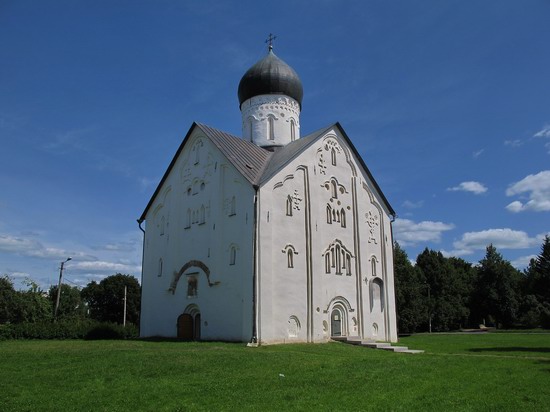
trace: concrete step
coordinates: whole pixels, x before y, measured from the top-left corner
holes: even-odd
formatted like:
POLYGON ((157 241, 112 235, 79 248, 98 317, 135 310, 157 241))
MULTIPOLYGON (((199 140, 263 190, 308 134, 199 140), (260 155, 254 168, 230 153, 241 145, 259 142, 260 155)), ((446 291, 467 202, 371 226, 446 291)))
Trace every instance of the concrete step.
POLYGON ((405 346, 393 346, 388 342, 378 342, 370 340, 363 340, 357 336, 340 336, 338 337, 332 337, 332 341, 333 340, 355 345, 359 345, 365 347, 390 351, 397 353, 406 353, 413 354, 424 353, 424 350, 414 350, 409 348, 405 346))

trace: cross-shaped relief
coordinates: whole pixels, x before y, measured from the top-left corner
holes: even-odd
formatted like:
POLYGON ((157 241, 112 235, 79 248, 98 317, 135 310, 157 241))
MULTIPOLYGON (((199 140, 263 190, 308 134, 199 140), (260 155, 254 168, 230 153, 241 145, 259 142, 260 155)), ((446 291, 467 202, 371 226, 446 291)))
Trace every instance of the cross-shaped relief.
POLYGON ((376 227, 378 226, 378 216, 372 213, 372 211, 369 211, 369 212, 365 214, 368 226, 369 226, 369 237, 368 242, 377 244, 377 240, 375 234, 376 227))
POLYGON ((301 203, 303 199, 300 196, 298 192, 299 191, 295 189, 293 195, 292 194, 293 204, 293 208, 296 210, 300 210, 300 203, 301 203))

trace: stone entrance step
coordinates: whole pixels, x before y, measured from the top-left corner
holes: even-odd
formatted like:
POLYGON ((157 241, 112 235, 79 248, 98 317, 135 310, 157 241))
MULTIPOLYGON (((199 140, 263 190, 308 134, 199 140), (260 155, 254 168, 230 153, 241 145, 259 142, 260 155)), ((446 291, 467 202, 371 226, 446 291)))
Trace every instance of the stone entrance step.
POLYGON ((350 344, 362 346, 369 348, 378 349, 399 353, 403 353, 414 354, 425 353, 421 350, 410 349, 405 346, 393 346, 388 342, 379 342, 368 340, 363 340, 359 337, 349 336, 343 336, 339 337, 333 337, 332 340, 338 341, 350 344))

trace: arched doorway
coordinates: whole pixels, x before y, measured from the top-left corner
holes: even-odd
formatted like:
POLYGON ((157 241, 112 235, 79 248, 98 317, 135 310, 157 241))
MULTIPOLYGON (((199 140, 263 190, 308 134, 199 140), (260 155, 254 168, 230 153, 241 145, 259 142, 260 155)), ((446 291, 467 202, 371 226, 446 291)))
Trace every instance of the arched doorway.
POLYGON ((196 305, 190 305, 185 309, 184 313, 179 316, 177 320, 177 337, 184 340, 199 340, 201 335, 201 315, 199 309, 196 305))
POLYGON ((343 311, 339 308, 334 308, 331 313, 331 336, 335 337, 344 336, 346 335, 345 331, 344 318, 343 311))

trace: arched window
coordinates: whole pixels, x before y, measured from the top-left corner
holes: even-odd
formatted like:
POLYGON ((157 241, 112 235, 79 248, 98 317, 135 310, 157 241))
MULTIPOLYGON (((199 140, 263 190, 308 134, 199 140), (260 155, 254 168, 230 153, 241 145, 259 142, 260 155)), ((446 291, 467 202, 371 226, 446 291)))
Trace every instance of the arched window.
POLYGON ((372 256, 371 261, 371 268, 372 276, 377 276, 376 264, 376 260, 375 256, 372 256))
POLYGON ((231 246, 230 251, 230 265, 235 265, 236 263, 236 248, 235 246, 231 246))
POLYGON ((351 257, 348 253, 346 256, 346 275, 350 276, 351 274, 351 257))
POLYGON ((327 222, 328 224, 332 224, 332 206, 331 208, 330 204, 327 204, 326 212, 327 214, 327 222))
POLYGON ((335 179, 331 180, 331 193, 332 197, 336 199, 338 196, 337 192, 338 192, 337 188, 337 184, 335 180, 333 180, 335 179))
POLYGON ((200 224, 204 224, 205 222, 205 209, 204 205, 201 205, 200 212, 200 224))
POLYGON ((291 141, 295 141, 296 136, 295 135, 295 123, 293 119, 291 119, 290 122, 291 140, 291 141))
POLYGON ((187 296, 188 298, 195 297, 198 295, 198 281, 196 276, 188 276, 187 281, 188 285, 187 292, 187 296))
POLYGON ((330 252, 329 254, 328 251, 325 255, 325 271, 327 274, 331 272, 330 252))
POLYGON ((230 204, 230 211, 229 215, 231 216, 236 214, 236 200, 234 195, 231 199, 230 204))
POLYGON ((383 282, 378 278, 371 281, 370 285, 371 305, 371 311, 377 311, 384 312, 384 301, 383 282))
POLYGON ((345 228, 346 226, 346 221, 345 212, 343 208, 342 208, 340 212, 340 219, 341 227, 345 228))
POLYGON ((163 260, 161 257, 159 260, 158 268, 158 272, 157 276, 160 277, 162 276, 163 270, 163 260))
POLYGON ((333 166, 335 166, 337 165, 336 160, 336 152, 335 148, 332 148, 331 151, 331 162, 333 166))
POLYGON ((252 117, 249 117, 248 120, 248 136, 250 141, 252 142, 253 140, 253 121, 252 117))
POLYGON ((191 226, 191 210, 189 209, 187 209, 186 222, 186 224, 185 228, 190 228, 191 226))
POLYGON ((335 248, 335 264, 336 274, 340 274, 342 273, 341 268, 341 250, 340 245, 337 244, 335 248))
POLYGON ((292 268, 294 267, 293 263, 293 259, 294 253, 292 249, 290 247, 287 251, 287 260, 288 268, 292 268))
POLYGON ((161 217, 160 226, 160 235, 163 236, 165 231, 165 217, 163 216, 161 217))
POLYGON ((274 140, 274 118, 270 116, 269 118, 268 116, 268 140, 274 140))
POLYGON ((293 200, 291 195, 289 195, 287 196, 286 205, 286 215, 288 216, 292 216, 292 212, 293 200))

